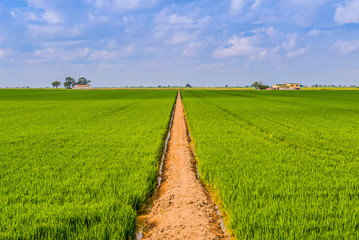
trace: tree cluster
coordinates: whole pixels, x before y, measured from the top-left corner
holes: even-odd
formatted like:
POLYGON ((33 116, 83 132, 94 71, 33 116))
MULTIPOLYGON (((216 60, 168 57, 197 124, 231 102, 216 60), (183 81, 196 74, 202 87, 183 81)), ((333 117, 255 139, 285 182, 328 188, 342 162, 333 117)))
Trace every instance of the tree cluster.
MULTIPOLYGON (((88 85, 91 81, 86 79, 85 77, 80 77, 76 83, 76 80, 74 78, 70 77, 66 77, 64 82, 63 84, 65 88, 70 89, 76 86, 77 85, 88 85)), ((61 84, 62 83, 58 81, 54 81, 53 83, 52 81, 52 86, 58 88, 61 84)))
POLYGON ((263 85, 261 81, 257 82, 259 81, 255 81, 252 85, 255 89, 255 90, 259 89, 260 90, 264 90, 270 87, 267 85, 263 85))

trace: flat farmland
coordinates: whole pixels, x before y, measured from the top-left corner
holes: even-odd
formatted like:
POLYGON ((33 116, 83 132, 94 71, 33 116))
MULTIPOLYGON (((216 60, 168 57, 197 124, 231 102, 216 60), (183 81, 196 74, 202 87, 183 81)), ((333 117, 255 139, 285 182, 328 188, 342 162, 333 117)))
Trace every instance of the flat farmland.
POLYGON ((228 216, 229 227, 238 239, 359 239, 359 92, 355 91, 182 91, 182 97, 190 131, 194 144, 201 179, 219 197, 221 206, 228 216))
POLYGON ((127 239, 134 235, 137 211, 155 188, 160 156, 177 91, 130 91, 112 90, 90 91, 44 90, 0 90, 0 239, 127 239))

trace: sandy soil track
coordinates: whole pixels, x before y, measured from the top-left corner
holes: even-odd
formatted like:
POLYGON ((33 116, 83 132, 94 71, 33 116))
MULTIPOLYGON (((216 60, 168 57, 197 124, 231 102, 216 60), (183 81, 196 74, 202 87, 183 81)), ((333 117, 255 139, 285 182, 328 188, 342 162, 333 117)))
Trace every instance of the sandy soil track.
POLYGON ((187 135, 187 129, 182 102, 180 94, 178 94, 169 143, 167 155, 164 163, 163 178, 162 183, 156 193, 154 204, 152 208, 146 223, 147 230, 143 239, 206 239, 224 239, 224 235, 220 227, 219 218, 216 212, 214 204, 209 195, 196 176, 196 165, 190 145, 190 141, 187 135))

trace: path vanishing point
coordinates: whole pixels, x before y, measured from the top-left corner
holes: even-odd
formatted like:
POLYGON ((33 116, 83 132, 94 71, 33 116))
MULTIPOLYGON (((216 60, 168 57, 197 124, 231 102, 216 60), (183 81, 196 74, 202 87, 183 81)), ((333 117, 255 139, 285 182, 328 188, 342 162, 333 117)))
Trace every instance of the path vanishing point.
POLYGON ((189 137, 187 134, 187 127, 180 93, 178 93, 173 120, 167 154, 165 159, 161 185, 157 189, 153 206, 147 220, 143 239, 164 239, 168 240, 173 239, 199 240, 204 239, 224 239, 224 234, 220 226, 220 218, 216 211, 216 206, 208 193, 201 183, 197 178, 196 167, 196 161, 193 155, 189 137))

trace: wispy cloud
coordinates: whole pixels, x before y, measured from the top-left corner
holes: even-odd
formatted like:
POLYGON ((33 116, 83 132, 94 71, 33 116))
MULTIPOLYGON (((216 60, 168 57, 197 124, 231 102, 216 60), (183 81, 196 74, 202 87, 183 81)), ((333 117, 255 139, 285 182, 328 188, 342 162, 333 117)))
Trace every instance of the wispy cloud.
POLYGON ((335 13, 334 20, 338 23, 342 24, 353 23, 359 23, 359 1, 357 0, 349 0, 344 3, 340 4, 338 4, 335 13))
POLYGON ((229 39, 229 40, 226 46, 217 48, 212 55, 216 58, 226 58, 240 56, 252 56, 257 54, 263 50, 264 49, 258 46, 257 46, 259 42, 257 37, 242 37, 234 36, 229 39))
POLYGON ((216 58, 229 58, 243 56, 248 57, 249 60, 261 60, 268 57, 277 58, 293 58, 305 54, 309 48, 308 46, 298 48, 297 44, 298 38, 298 34, 296 33, 285 34, 278 30, 272 27, 265 28, 258 28, 248 32, 242 32, 240 36, 232 36, 224 46, 221 46, 214 50, 213 55, 216 58))
POLYGON ((344 54, 348 54, 359 50, 359 40, 355 40, 351 41, 338 41, 333 45, 333 49, 338 53, 344 55, 344 54))
POLYGON ((94 6, 95 7, 101 9, 105 9, 111 11, 119 11, 121 12, 130 10, 139 9, 150 8, 157 4, 161 0, 85 0, 94 6))
POLYGON ((33 54, 33 58, 30 59, 30 63, 32 61, 38 62, 42 62, 62 60, 66 61, 78 59, 82 59, 88 56, 90 51, 88 48, 77 48, 69 50, 62 48, 43 48, 45 49, 40 49, 35 51, 33 54))
POLYGON ((294 33, 292 34, 287 34, 287 39, 282 45, 285 50, 289 50, 294 48, 296 47, 296 43, 298 35, 299 34, 294 33))
POLYGON ((296 50, 288 51, 286 55, 287 58, 292 58, 305 54, 309 48, 309 46, 302 48, 296 50))
POLYGON ((0 59, 3 59, 12 55, 13 53, 13 51, 9 49, 0 49, 0 59))
MULTIPOLYGON (((195 53, 197 53, 199 48, 203 47, 204 37, 204 30, 209 24, 211 20, 211 16, 203 16, 200 11, 195 10, 189 11, 185 11, 186 14, 181 14, 175 13, 171 9, 165 8, 158 13, 154 18, 155 27, 154 28, 154 39, 160 44, 170 45, 178 47, 177 52, 182 54, 184 56, 194 56, 195 53)), ((174 47, 171 47, 167 50, 174 51, 174 47)))
POLYGON ((129 45, 116 50, 94 50, 90 55, 88 58, 88 60, 93 61, 108 61, 117 59, 129 56, 131 54, 135 51, 135 47, 131 45, 129 45))
POLYGON ((318 29, 314 29, 310 31, 307 33, 307 37, 308 36, 314 37, 319 36, 323 34, 323 31, 318 29))
POLYGON ((70 38, 74 37, 79 36, 83 33, 86 28, 87 27, 83 25, 77 26, 71 26, 67 27, 62 25, 45 25, 31 24, 27 26, 28 30, 28 35, 32 37, 38 37, 42 39, 47 39, 66 38, 70 38))
POLYGON ((248 0, 231 0, 231 12, 233 13, 237 13, 241 12, 244 6, 248 0))

